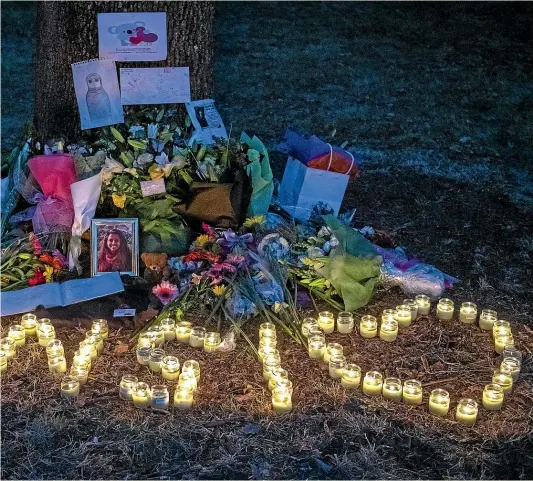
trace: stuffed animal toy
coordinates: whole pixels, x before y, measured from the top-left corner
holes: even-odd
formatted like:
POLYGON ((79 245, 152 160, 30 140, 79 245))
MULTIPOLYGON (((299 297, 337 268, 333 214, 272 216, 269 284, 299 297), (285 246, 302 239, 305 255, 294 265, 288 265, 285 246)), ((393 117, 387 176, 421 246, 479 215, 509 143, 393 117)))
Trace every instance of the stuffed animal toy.
POLYGON ((141 258, 146 267, 143 276, 145 280, 151 284, 159 284, 163 280, 168 280, 171 274, 170 270, 168 267, 168 256, 164 253, 145 253, 147 252, 141 254, 141 258))

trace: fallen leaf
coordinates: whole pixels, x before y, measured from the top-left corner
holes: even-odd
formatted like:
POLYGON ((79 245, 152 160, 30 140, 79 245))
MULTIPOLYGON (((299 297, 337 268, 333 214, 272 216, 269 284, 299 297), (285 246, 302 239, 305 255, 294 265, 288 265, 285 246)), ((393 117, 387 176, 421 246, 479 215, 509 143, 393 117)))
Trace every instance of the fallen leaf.
POLYGON ((129 346, 126 344, 119 343, 115 348, 113 352, 118 354, 126 352, 129 350, 129 346))
POLYGON ((238 402, 242 402, 251 400, 254 396, 253 397, 253 393, 249 393, 241 395, 235 397, 235 400, 238 402))

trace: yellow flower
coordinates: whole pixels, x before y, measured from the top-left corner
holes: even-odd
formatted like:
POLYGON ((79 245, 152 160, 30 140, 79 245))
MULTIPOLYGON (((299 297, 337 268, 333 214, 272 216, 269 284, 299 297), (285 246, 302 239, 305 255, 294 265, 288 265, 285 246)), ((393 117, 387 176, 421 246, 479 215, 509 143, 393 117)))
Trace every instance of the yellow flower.
POLYGON ((129 174, 136 178, 138 177, 138 173, 136 169, 134 168, 126 168, 125 167, 124 172, 130 173, 129 174))
POLYGON ((259 226, 265 222, 265 217, 264 215, 260 215, 258 216, 254 216, 246 219, 244 223, 244 227, 250 228, 255 226, 259 226))
POLYGON ((121 194, 113 193, 112 195, 112 199, 115 206, 121 209, 124 208, 126 199, 126 195, 125 194, 121 194))
POLYGON ((173 166, 169 163, 170 164, 167 164, 163 167, 158 166, 157 164, 153 164, 148 170, 149 173, 152 180, 157 180, 169 176, 172 170, 173 166))
POLYGON ((213 288, 212 290, 216 296, 222 296, 224 293, 226 289, 226 286, 222 285, 218 285, 214 287, 213 288))
POLYGON ((45 266, 44 267, 44 276, 46 280, 46 282, 52 282, 52 278, 54 270, 52 266, 47 265, 45 266))
POLYGON ((198 248, 202 248, 210 239, 208 235, 204 234, 199 236, 198 236, 195 242, 198 248))

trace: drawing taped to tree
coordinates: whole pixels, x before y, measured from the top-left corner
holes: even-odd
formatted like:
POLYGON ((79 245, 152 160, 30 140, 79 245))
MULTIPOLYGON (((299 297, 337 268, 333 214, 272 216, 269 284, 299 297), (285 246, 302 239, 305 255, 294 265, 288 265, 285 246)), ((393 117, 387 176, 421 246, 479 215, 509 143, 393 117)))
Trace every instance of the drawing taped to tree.
POLYGON ((72 65, 73 76, 82 129, 87 129, 122 123, 124 120, 115 62, 111 60, 101 60, 95 59, 85 62, 80 62, 72 65))

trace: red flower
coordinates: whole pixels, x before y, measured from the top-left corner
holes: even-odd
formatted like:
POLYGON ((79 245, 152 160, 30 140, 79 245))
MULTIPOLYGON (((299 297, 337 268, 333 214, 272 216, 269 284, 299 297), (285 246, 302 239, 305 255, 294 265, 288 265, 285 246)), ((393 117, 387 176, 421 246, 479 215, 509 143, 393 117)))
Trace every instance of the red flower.
POLYGON ((40 261, 49 265, 53 265, 54 259, 50 254, 46 253, 44 254, 42 254, 39 258, 40 261))
POLYGON ((39 240, 35 235, 34 233, 30 233, 29 238, 32 244, 32 247, 35 255, 40 255, 42 252, 42 246, 39 240))
POLYGON ((212 263, 218 263, 220 257, 210 252, 204 251, 193 251, 183 257, 183 262, 187 263, 192 261, 194 262, 203 260, 208 261, 212 263))
POLYGON ((39 270, 35 270, 33 278, 32 276, 28 281, 29 286, 35 286, 40 284, 44 284, 46 281, 45 277, 43 272, 39 270))

